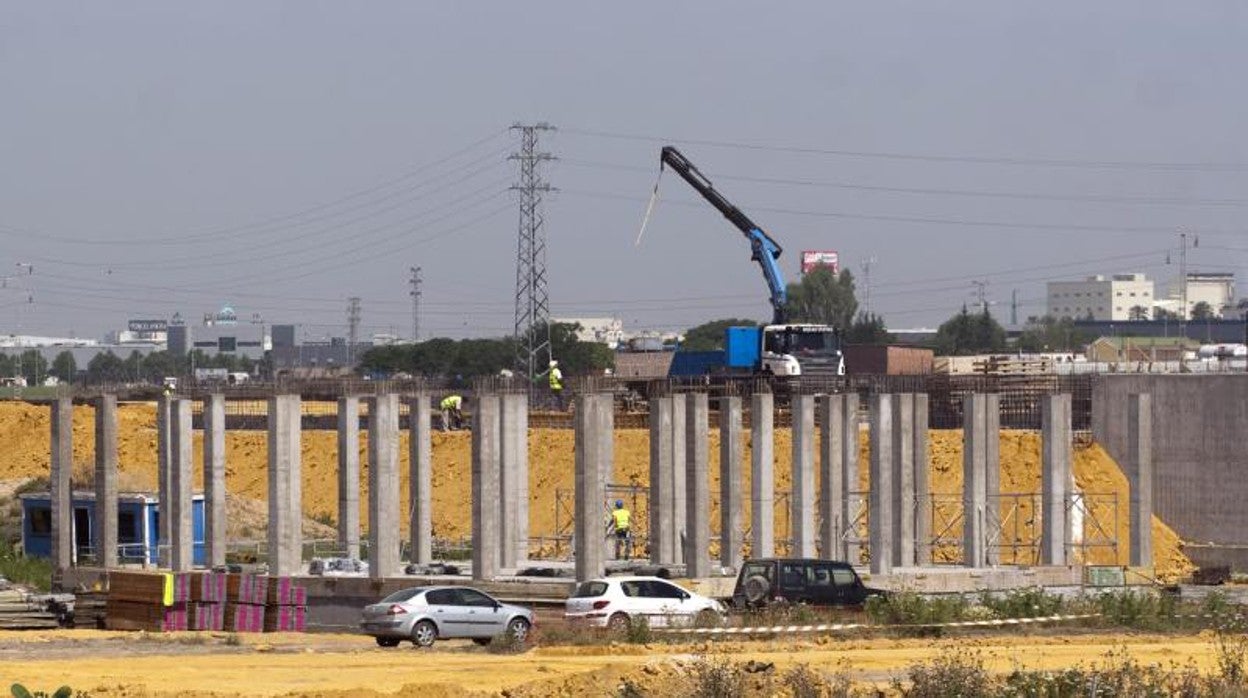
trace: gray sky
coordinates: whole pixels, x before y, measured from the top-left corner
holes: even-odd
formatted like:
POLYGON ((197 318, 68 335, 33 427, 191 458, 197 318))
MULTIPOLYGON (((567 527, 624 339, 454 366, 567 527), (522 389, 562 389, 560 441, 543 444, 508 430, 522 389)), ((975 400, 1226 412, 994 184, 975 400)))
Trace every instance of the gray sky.
POLYGON ((1248 160, 1243 134, 1248 108, 1242 73, 1248 62, 1248 21, 1240 2, 952 3, 649 3, 528 2, 524 3, 20 3, 3 0, 0 14, 0 274, 25 274, 0 287, 0 331, 95 337, 131 318, 167 317, 176 311, 193 320, 229 301, 242 316, 302 324, 308 338, 345 334, 346 297, 362 297, 364 331, 411 334, 408 267, 425 270, 422 335, 500 335, 512 328, 517 217, 511 123, 546 120, 561 128, 542 144, 561 159, 546 171, 559 193, 546 200, 551 305, 556 315, 617 315, 631 328, 680 329, 715 317, 769 317, 766 288, 741 235, 674 175, 664 176, 660 203, 640 247, 633 246, 663 143, 675 143, 735 203, 785 246, 784 269, 794 280, 802 249, 836 249, 855 274, 873 256, 872 305, 892 327, 934 326, 972 299, 972 280, 985 280, 997 314, 1008 321, 1011 293, 1017 290, 1020 319, 1043 312, 1043 282, 1102 272, 1144 271, 1163 280, 1178 273, 1164 261, 1181 225, 1201 237, 1190 268, 1245 273, 1248 160))

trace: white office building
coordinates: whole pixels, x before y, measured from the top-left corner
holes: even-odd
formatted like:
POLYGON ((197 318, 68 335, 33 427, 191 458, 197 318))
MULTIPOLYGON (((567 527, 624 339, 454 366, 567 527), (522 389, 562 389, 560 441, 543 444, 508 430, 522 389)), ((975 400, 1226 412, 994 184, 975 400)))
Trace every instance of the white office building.
POLYGON ((1107 321, 1122 321, 1151 318, 1155 295, 1154 282, 1141 273, 1090 276, 1082 281, 1048 282, 1047 287, 1047 313, 1056 318, 1089 319, 1107 321))
MULTIPOLYGON (((1229 272, 1189 272, 1187 276, 1186 303, 1185 318, 1190 319, 1192 310, 1199 303, 1207 303, 1212 310, 1214 317, 1222 318, 1227 310, 1233 310, 1235 305, 1234 284, 1234 274, 1229 272)), ((1183 287, 1181 281, 1177 280, 1169 284, 1168 295, 1175 312, 1183 305, 1183 287)))

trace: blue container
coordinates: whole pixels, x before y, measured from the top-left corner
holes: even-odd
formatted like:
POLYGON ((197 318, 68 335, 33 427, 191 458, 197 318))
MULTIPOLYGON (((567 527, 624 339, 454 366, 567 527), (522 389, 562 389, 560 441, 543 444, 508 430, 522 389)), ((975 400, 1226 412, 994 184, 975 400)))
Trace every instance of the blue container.
POLYGON ((759 366, 761 359, 760 353, 762 329, 758 327, 738 327, 728 327, 725 332, 726 362, 727 366, 738 369, 754 369, 759 366))
POLYGON ((674 354, 669 371, 669 376, 698 376, 716 372, 724 365, 724 351, 707 351, 691 352, 679 351, 674 354))

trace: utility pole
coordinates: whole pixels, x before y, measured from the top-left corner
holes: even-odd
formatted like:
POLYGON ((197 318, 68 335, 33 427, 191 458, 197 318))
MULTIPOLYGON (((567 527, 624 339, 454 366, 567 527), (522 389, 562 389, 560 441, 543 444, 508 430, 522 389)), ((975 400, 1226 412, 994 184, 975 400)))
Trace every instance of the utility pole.
POLYGON ((414 343, 419 341, 419 320, 421 292, 421 266, 410 267, 411 276, 409 283, 411 287, 409 294, 411 296, 413 304, 412 311, 413 315, 412 320, 412 339, 414 343))
POLYGON ((876 256, 871 256, 861 261, 861 267, 863 271, 864 285, 864 312, 867 316, 871 314, 871 271, 877 261, 876 256))
POLYGON ((1011 303, 1011 327, 1018 327, 1018 317, 1017 312, 1018 308, 1017 289, 1012 290, 1011 303))
POLYGON ((347 317, 348 328, 347 353, 349 367, 354 368, 355 364, 355 354, 361 316, 361 299, 358 297, 350 297, 348 300, 347 317))
POLYGON ((977 289, 973 292, 981 309, 981 314, 986 314, 988 305, 986 294, 986 289, 989 283, 985 280, 972 280, 971 283, 977 289))
MULTIPOLYGON (((1181 296, 1180 323, 1181 336, 1185 341, 1187 337, 1187 321, 1189 317, 1188 298, 1187 253, 1187 235, 1186 231, 1180 231, 1180 292, 1181 296)), ((1194 235, 1192 248, 1199 247, 1199 237, 1194 235)))
POLYGON ((549 303, 547 288, 546 253, 546 238, 541 204, 543 193, 556 191, 542 178, 540 165, 555 158, 549 153, 539 151, 538 140, 541 133, 555 130, 554 126, 544 122, 530 125, 514 124, 511 129, 519 133, 521 141, 520 150, 508 158, 519 163, 519 181, 510 188, 520 192, 515 298, 514 332, 517 342, 516 370, 532 383, 546 368, 551 357, 549 303))

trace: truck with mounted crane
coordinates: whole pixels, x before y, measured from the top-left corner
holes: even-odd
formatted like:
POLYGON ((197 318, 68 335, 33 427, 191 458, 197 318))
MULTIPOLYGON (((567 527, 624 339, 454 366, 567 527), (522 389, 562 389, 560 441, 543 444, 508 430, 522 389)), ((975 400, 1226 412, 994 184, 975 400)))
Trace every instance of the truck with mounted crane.
POLYGON ((707 352, 676 352, 668 375, 675 377, 710 375, 734 376, 759 375, 790 378, 806 375, 844 375, 844 365, 839 328, 826 325, 787 322, 787 290, 778 261, 783 250, 776 241, 715 189, 711 182, 676 147, 666 146, 661 150, 660 167, 671 169, 679 175, 738 229, 750 243, 752 260, 759 264, 769 291, 769 301, 773 310, 772 323, 759 327, 731 326, 725 331, 724 350, 707 352))

